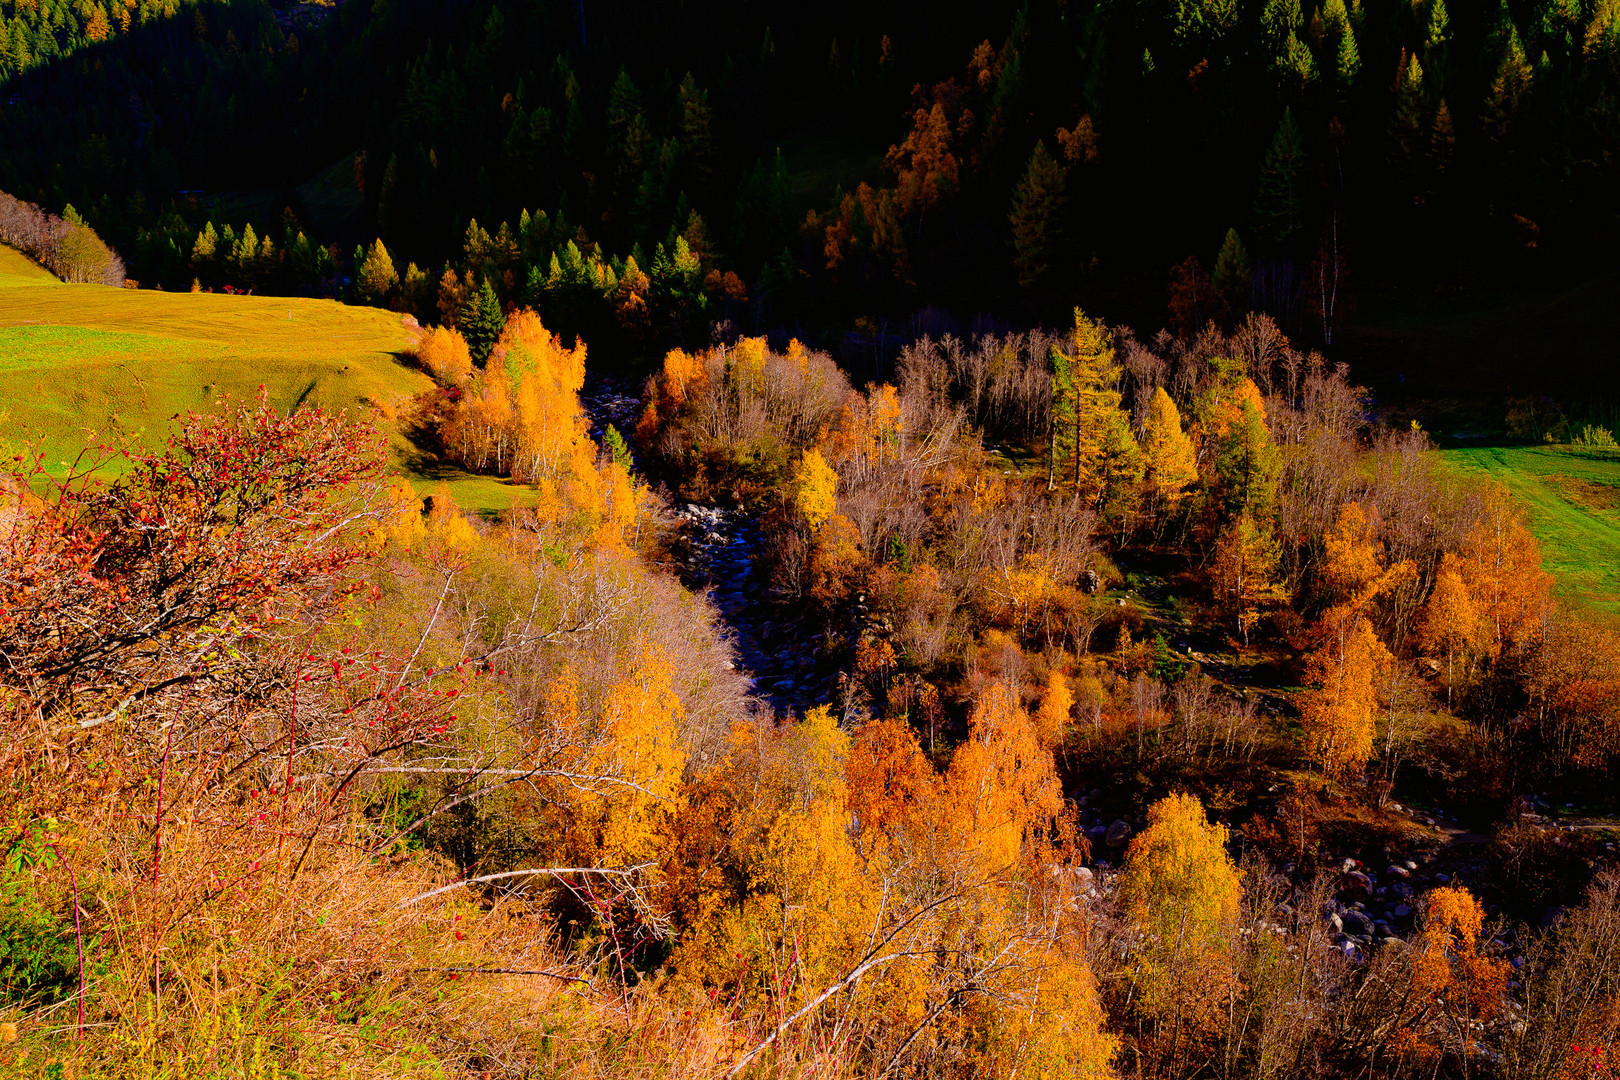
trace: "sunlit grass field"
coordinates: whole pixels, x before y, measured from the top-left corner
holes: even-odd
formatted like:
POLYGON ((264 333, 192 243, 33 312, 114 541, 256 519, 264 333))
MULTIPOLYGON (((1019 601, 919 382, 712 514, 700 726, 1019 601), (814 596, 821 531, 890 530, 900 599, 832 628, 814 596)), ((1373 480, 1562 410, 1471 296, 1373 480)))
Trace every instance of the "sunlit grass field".
POLYGON ((1583 451, 1569 446, 1465 447, 1439 451, 1447 462, 1460 471, 1486 476, 1504 487, 1528 510, 1530 527, 1542 545, 1545 565, 1555 575, 1559 592, 1570 599, 1620 615, 1620 454, 1583 451))
MULTIPOLYGON (((370 421, 389 439, 391 463, 425 491, 440 480, 411 470, 413 450, 397 425, 413 396, 432 385, 404 356, 411 339, 396 313, 311 299, 158 292, 63 284, 12 248, 0 249, 0 441, 38 447, 52 473, 60 474, 84 448, 89 437, 127 436, 146 446, 158 444, 173 430, 175 418, 215 408, 222 394, 241 401, 256 401, 261 385, 276 408, 289 410, 305 402, 370 421)), ((451 470, 442 474, 457 501, 469 509, 499 510, 521 501, 525 489, 451 470)))

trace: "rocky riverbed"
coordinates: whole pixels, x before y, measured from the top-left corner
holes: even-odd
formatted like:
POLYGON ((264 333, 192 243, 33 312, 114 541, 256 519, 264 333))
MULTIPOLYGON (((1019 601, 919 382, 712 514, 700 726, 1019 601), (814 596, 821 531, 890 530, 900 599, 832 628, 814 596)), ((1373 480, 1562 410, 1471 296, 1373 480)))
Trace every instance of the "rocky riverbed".
MULTIPOLYGON (((675 558, 683 584, 696 593, 707 595, 733 643, 736 665, 750 678, 754 694, 777 712, 802 715, 809 708, 835 700, 840 672, 827 648, 825 634, 801 618, 785 617, 782 608, 771 600, 768 578, 756 559, 763 540, 756 518, 742 511, 676 501, 667 507, 666 520, 673 534, 667 547, 675 558)), ((628 438, 635 422, 640 400, 629 380, 590 374, 580 396, 591 424, 591 436, 601 442, 610 423, 628 438)))

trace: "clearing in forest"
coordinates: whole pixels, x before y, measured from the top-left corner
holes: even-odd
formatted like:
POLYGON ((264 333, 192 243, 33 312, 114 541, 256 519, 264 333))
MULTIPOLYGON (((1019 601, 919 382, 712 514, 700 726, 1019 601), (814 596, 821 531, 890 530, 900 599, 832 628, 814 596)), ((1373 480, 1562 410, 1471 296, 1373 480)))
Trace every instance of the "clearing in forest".
POLYGON ((1458 470, 1487 476, 1510 492, 1527 510, 1529 525, 1542 546, 1545 567, 1554 574, 1559 592, 1570 599, 1620 614, 1620 453, 1582 450, 1571 446, 1529 446, 1511 447, 1472 447, 1441 450, 1444 461, 1458 470))
POLYGON ((407 415, 412 397, 433 385, 404 355, 412 339, 395 312, 312 299, 118 289, 95 285, 66 285, 15 250, 0 245, 0 413, 7 443, 37 444, 51 473, 60 474, 85 446, 87 431, 103 436, 119 432, 151 446, 169 434, 173 417, 212 409, 222 393, 238 401, 254 401, 263 385, 272 403, 287 411, 304 402, 370 419, 389 440, 392 463, 424 491, 443 478, 460 504, 470 509, 506 509, 523 491, 495 478, 477 477, 422 461, 396 421, 407 415))

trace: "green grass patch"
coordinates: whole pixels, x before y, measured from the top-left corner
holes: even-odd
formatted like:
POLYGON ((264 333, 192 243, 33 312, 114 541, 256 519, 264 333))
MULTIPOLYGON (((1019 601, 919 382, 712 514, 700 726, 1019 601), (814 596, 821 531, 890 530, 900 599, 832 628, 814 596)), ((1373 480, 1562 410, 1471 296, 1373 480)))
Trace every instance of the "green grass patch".
POLYGON ((1545 567, 1554 574, 1560 594, 1572 600, 1620 614, 1620 455, 1582 451, 1566 446, 1527 446, 1519 447, 1467 447, 1438 451, 1445 462, 1459 471, 1487 477, 1504 487, 1527 511, 1530 528, 1542 546, 1545 567))
POLYGON ((85 448, 90 432, 101 438, 120 433, 147 447, 160 443, 188 413, 212 410, 223 395, 242 402, 256 401, 261 385, 275 407, 288 411, 306 402, 369 421, 387 437, 393 466, 424 493, 444 481, 458 502, 470 510, 494 512, 527 500, 527 489, 422 459, 400 427, 414 397, 433 385, 404 355, 412 340, 397 313, 322 300, 118 289, 91 285, 63 285, 9 248, 0 251, 0 441, 34 445, 45 454, 47 467, 57 475, 85 448))

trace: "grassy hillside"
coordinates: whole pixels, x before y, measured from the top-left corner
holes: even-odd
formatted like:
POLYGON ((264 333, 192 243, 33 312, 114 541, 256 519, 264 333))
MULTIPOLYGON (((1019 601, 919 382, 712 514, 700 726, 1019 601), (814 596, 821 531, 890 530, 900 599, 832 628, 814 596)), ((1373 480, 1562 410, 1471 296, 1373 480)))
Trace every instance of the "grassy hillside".
POLYGON ((1542 544, 1547 568, 1555 574, 1562 595, 1620 614, 1620 456, 1583 452, 1564 446, 1462 448, 1440 451, 1447 462, 1457 469, 1484 475, 1505 487, 1529 512, 1531 528, 1542 544))
POLYGON ((124 432, 154 443, 168 433, 173 416, 210 409, 222 393, 237 399, 254 399, 261 384, 277 407, 290 410, 302 401, 371 418, 389 437, 395 464, 422 487, 446 479, 464 507, 502 510, 522 491, 497 480, 430 468, 431 476, 410 472, 411 448, 395 423, 412 397, 432 384, 402 358, 411 338, 395 313, 311 299, 138 291, 63 284, 14 250, 0 247, 0 404, 9 439, 37 442, 55 471, 85 446, 86 432, 124 432))

